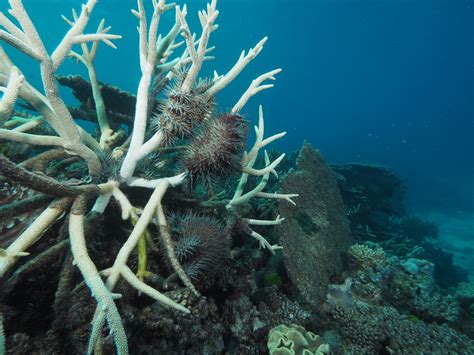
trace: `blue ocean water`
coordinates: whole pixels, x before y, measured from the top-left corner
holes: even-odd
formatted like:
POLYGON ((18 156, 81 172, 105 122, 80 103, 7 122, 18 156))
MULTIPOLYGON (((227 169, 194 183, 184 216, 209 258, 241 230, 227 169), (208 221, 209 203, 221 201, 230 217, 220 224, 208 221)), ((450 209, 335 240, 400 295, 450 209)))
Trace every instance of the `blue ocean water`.
MULTIPOLYGON (((278 75, 275 87, 254 97, 245 109, 248 119, 255 122, 259 103, 264 106, 268 132, 288 131, 288 136, 273 147, 288 152, 299 148, 304 139, 320 149, 330 164, 352 162, 377 164, 394 168, 400 176, 407 180, 409 207, 415 211, 474 212, 474 6, 471 0, 332 0, 297 1, 283 0, 220 0, 219 30, 213 33, 211 42, 216 46, 216 60, 206 64, 205 71, 223 73, 233 64, 242 50, 253 46, 264 36, 270 37, 263 52, 219 98, 222 110, 231 107, 256 76, 271 69, 281 67, 284 71, 278 75)), ((117 51, 102 45, 95 65, 101 80, 134 92, 140 76, 138 62, 136 22, 130 12, 133 2, 122 0, 101 0, 89 28, 94 27, 103 16, 112 27, 112 32, 123 35, 123 39, 117 42, 117 51)), ((78 8, 76 1, 24 1, 48 46, 53 49, 68 26, 56 14, 70 15, 71 6, 78 8)), ((198 25, 196 14, 205 1, 193 1, 189 3, 190 26, 198 25)), ((35 63, 22 58, 23 68, 33 82, 39 79, 35 63)), ((61 74, 84 73, 84 69, 71 60, 61 68, 61 74)), ((172 17, 164 17, 160 26, 164 29, 171 27, 172 17)), ((2 11, 6 6, 6 1, 0 5, 2 11)), ((18 62, 18 55, 12 53, 13 58, 18 62)))

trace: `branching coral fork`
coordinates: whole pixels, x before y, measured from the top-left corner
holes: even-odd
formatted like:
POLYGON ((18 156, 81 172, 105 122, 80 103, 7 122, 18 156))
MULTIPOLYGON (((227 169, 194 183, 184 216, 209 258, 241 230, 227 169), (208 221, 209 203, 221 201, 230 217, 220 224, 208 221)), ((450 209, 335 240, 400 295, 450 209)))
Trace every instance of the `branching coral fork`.
MULTIPOLYGON (((180 278, 184 285, 190 289, 197 297, 199 294, 181 266, 175 256, 173 242, 168 228, 164 211, 161 202, 158 202, 156 206, 156 219, 168 253, 168 257, 174 270, 180 278)), ((139 219, 136 210, 122 191, 116 186, 111 193, 111 194, 120 204, 122 212, 122 219, 127 219, 132 218, 134 221, 139 219)), ((142 179, 135 179, 138 180, 143 180, 143 184, 138 183, 132 186, 139 186, 151 188, 156 188, 163 184, 163 179, 149 180, 149 181, 142 179)), ((168 181, 174 181, 173 184, 179 184, 186 175, 182 174, 168 181)))
MULTIPOLYGON (((178 304, 156 290, 152 291, 149 287, 140 280, 135 278, 130 275, 126 264, 129 257, 151 221, 165 193, 170 186, 177 186, 183 182, 185 175, 181 174, 173 177, 160 179, 160 180, 149 199, 135 225, 129 237, 122 247, 117 255, 113 265, 107 272, 107 276, 106 285, 109 292, 112 292, 121 275, 134 287, 138 285, 138 290, 152 297, 156 300, 171 307, 189 314, 189 310, 178 304)), ((103 311, 98 307, 96 310, 92 324, 92 329, 88 347, 90 353, 92 353, 98 342, 105 320, 103 311)), ((112 193, 120 203, 124 212, 122 216, 130 216, 133 208, 126 198, 118 189, 113 189, 112 193)))
POLYGON ((256 195, 256 196, 269 199, 282 199, 287 201, 293 205, 296 205, 296 203, 291 199, 300 195, 298 194, 284 194, 274 193, 258 192, 256 195))
POLYGON ((250 49, 246 55, 245 50, 241 52, 241 54, 239 58, 235 64, 225 75, 221 76, 215 73, 214 83, 205 93, 210 96, 216 94, 223 89, 232 82, 251 61, 257 57, 259 53, 263 50, 264 45, 268 39, 268 37, 264 37, 255 47, 250 49))
POLYGON ((268 145, 274 141, 283 137, 286 135, 286 132, 282 132, 269 137, 264 139, 265 126, 264 121, 263 108, 260 104, 259 109, 259 121, 258 126, 255 127, 256 136, 256 140, 251 150, 246 156, 244 160, 244 165, 248 167, 252 167, 259 153, 260 149, 268 145))
MULTIPOLYGON (((99 170, 100 162, 96 155, 82 143, 78 129, 72 117, 65 104, 60 97, 54 74, 66 57, 74 44, 107 39, 107 34, 89 36, 82 33, 88 22, 91 13, 98 0, 90 0, 82 6, 82 10, 74 24, 64 37, 51 55, 49 55, 42 41, 21 0, 9 0, 10 8, 9 13, 19 22, 19 28, 3 14, 0 14, 0 24, 5 30, 0 30, 0 38, 40 63, 41 71, 41 76, 48 108, 51 111, 43 115, 62 138, 66 139, 70 142, 68 146, 71 151, 80 156, 87 162, 91 175, 96 175, 99 170)), ((29 93, 34 103, 42 100, 41 95, 30 88, 29 93)), ((0 65, 2 70, 8 69, 8 63, 0 65)), ((3 50, 0 55, 10 62, 3 50)), ((42 108, 45 104, 39 104, 42 108)))
MULTIPOLYGON (((230 209, 237 205, 239 205, 247 202, 251 199, 258 196, 266 186, 269 179, 270 171, 267 171, 259 183, 255 188, 243 195, 235 194, 233 198, 229 202, 226 207, 230 209)), ((272 253, 277 250, 282 248, 278 245, 273 245, 268 242, 263 236, 255 231, 249 227, 247 233, 251 236, 259 241, 260 248, 268 249, 272 253)), ((268 220, 264 220, 248 219, 244 218, 243 221, 249 225, 277 225, 282 223, 285 219, 278 216, 275 220, 270 221, 268 220)), ((265 152, 265 162, 266 166, 270 166, 270 160, 268 156, 267 152, 265 152)), ((244 191, 243 190, 243 186, 239 185, 242 189, 240 192, 244 191)))
POLYGON ((281 69, 276 69, 261 75, 252 81, 249 87, 234 106, 231 111, 233 113, 239 113, 251 97, 255 95, 261 91, 271 88, 275 85, 271 84, 260 85, 266 80, 276 80, 274 76, 282 71, 281 69))
MULTIPOLYGON (((263 169, 254 169, 253 167, 257 159, 260 149, 274 141, 284 136, 286 132, 279 133, 268 138, 264 139, 264 119, 262 105, 259 108, 259 122, 258 127, 255 127, 256 136, 256 140, 250 152, 244 156, 243 163, 242 174, 235 192, 231 200, 227 203, 226 208, 231 209, 238 205, 245 203, 256 197, 285 199, 293 204, 295 203, 290 199, 299 195, 295 194, 275 194, 262 192, 268 183, 270 172, 277 176, 275 169, 284 157, 284 153, 271 163, 266 151, 264 152, 265 166, 263 169), (244 194, 249 175, 262 176, 260 182, 251 190, 244 194)), ((253 230, 249 227, 248 234, 257 240, 261 248, 267 249, 272 253, 282 247, 276 244, 272 245, 260 234, 253 230)), ((243 220, 249 225, 277 225, 283 222, 284 218, 277 217, 274 221, 246 219, 243 220)))
POLYGON ((251 234, 249 234, 259 242, 259 247, 265 249, 269 250, 272 254, 274 254, 276 250, 284 249, 283 248, 283 247, 277 244, 273 244, 273 245, 268 242, 265 237, 255 231, 252 230, 251 234))
MULTIPOLYGON (((100 40, 112 48, 116 49, 115 45, 111 42, 111 39, 121 39, 119 35, 108 34, 111 28, 111 27, 105 27, 105 19, 102 19, 95 35, 99 39, 92 42, 90 50, 86 43, 81 43, 82 55, 76 52, 71 50, 69 54, 72 57, 83 64, 87 68, 92 90, 95 105, 99 128, 101 133, 99 141, 101 149, 106 149, 123 135, 123 131, 114 132, 111 128, 108 120, 105 106, 97 76, 94 64, 95 57, 97 52, 98 45, 100 40)), ((74 9, 72 12, 73 20, 70 20, 64 16, 61 16, 72 28, 79 17, 74 9)))
MULTIPOLYGON (((192 59, 189 53, 188 47, 186 47, 181 56, 181 57, 174 60, 173 63, 174 64, 166 76, 166 79, 169 81, 185 66, 191 63, 192 63, 192 59)), ((207 55, 215 49, 215 46, 211 46, 206 49, 206 54, 203 59, 203 62, 209 61, 213 59, 215 57, 207 55)), ((159 67, 161 68, 165 68, 165 65, 159 67)), ((193 34, 193 42, 195 38, 193 34)), ((199 44, 195 41, 195 45, 199 44)), ((168 65, 172 64, 170 62, 168 65)))
MULTIPOLYGON (((249 201, 265 188, 268 182, 269 178, 270 171, 267 171, 263 176, 259 183, 251 190, 244 194, 243 193, 248 176, 248 173, 243 173, 241 179, 232 199, 227 203, 227 209, 231 209, 235 206, 245 203, 249 201)), ((270 164, 270 161, 267 153, 265 151, 265 162, 267 166, 270 164)))
MULTIPOLYGON (((140 63, 142 74, 137 93, 137 99, 133 131, 130 141, 130 145, 120 172, 121 176, 126 180, 131 180, 135 168, 138 161, 156 149, 161 143, 163 137, 162 133, 159 129, 148 141, 144 142, 144 138, 149 112, 150 87, 157 72, 161 73, 167 70, 171 70, 186 63, 187 59, 185 54, 180 58, 166 64, 166 60, 174 49, 181 45, 180 43, 174 44, 174 40, 179 32, 180 27, 176 16, 176 23, 165 38, 157 37, 157 28, 161 14, 175 7, 174 3, 168 5, 162 0, 160 2, 154 1, 154 12, 148 29, 145 10, 142 1, 138 0, 138 11, 132 11, 139 20, 140 50, 140 63)), ((213 48, 204 50, 206 54, 213 48)), ((185 10, 180 13, 185 16, 186 12, 185 10)), ((205 55, 204 60, 210 59, 205 55)))
MULTIPOLYGON (((240 178, 239 183, 232 199, 228 204, 226 208, 231 208, 231 206, 242 203, 255 196, 259 192, 261 192, 266 185, 266 181, 268 181, 268 176, 265 177, 270 171, 276 175, 276 172, 273 171, 277 164, 271 165, 267 156, 265 154, 266 167, 260 171, 253 169, 253 167, 257 159, 260 149, 287 134, 283 132, 264 139, 264 119, 262 106, 260 104, 259 111, 259 122, 258 127, 255 127, 256 135, 255 143, 249 153, 245 155, 242 163, 243 169, 243 173, 240 178), (250 173, 256 173, 254 175, 265 176, 257 187, 246 195, 243 199, 241 198, 245 188, 250 173), (273 167, 273 169, 268 169, 269 165, 273 167)), ((278 163, 283 159, 284 155, 277 158, 278 163)))
POLYGON ((174 177, 162 179, 153 192, 143 211, 129 237, 120 250, 116 258, 107 281, 108 288, 112 290, 118 280, 121 268, 125 265, 129 256, 134 249, 138 241, 145 231, 152 219, 158 205, 163 197, 169 186, 176 186, 182 183, 184 179, 184 175, 181 174, 174 177))
POLYGON ((220 13, 216 8, 217 0, 212 0, 211 4, 207 4, 207 11, 199 11, 199 17, 202 29, 201 36, 198 43, 198 48, 196 51, 189 29, 189 27, 179 7, 176 8, 179 20, 183 29, 183 35, 186 40, 188 51, 192 60, 192 64, 180 89, 184 92, 190 92, 201 69, 206 52, 207 47, 211 33, 219 27, 214 23, 220 13))

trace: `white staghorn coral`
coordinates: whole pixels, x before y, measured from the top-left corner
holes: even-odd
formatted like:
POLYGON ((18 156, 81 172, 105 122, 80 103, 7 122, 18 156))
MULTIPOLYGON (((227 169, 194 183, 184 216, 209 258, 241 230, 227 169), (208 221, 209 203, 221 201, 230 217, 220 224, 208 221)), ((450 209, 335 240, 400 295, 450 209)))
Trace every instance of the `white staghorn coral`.
MULTIPOLYGON (((162 204, 163 197, 168 189, 178 186, 188 177, 202 174, 214 177, 227 167, 225 176, 240 169, 242 176, 234 196, 226 206, 230 209, 255 197, 285 199, 292 203, 293 195, 268 194, 262 191, 271 174, 276 175, 275 169, 285 155, 271 162, 265 152, 266 166, 260 170, 254 167, 260 149, 284 136, 284 132, 264 139, 263 114, 261 107, 256 142, 252 149, 244 155, 244 134, 239 135, 241 120, 239 114, 251 96, 274 85, 263 83, 282 71, 277 69, 256 77, 227 116, 212 118, 215 95, 226 87, 262 51, 267 36, 247 52, 243 51, 239 59, 227 73, 221 76, 216 73, 213 79, 200 86, 198 79, 203 63, 211 59, 208 53, 214 49, 209 44, 211 35, 217 28, 215 22, 218 16, 217 1, 213 0, 199 15, 202 30, 198 40, 193 35, 186 20, 187 9, 162 0, 151 0, 153 12, 149 18, 142 0, 137 0, 137 10, 131 11, 138 20, 140 68, 141 76, 137 89, 132 131, 119 148, 118 144, 126 132, 113 129, 106 109, 94 64, 99 41, 116 48, 112 41, 122 37, 110 33, 103 20, 95 33, 88 34, 84 32, 98 0, 88 0, 79 13, 73 11, 72 19, 62 17, 71 27, 52 53, 48 53, 35 26, 21 0, 10 0, 9 16, 0 12, 0 40, 37 61, 41 70, 42 88, 35 88, 19 70, 0 45, 0 90, 4 93, 0 102, 0 140, 59 148, 62 153, 80 158, 86 163, 90 180, 85 179, 76 185, 64 183, 46 175, 30 171, 0 155, 0 174, 29 188, 58 197, 11 245, 0 253, 0 276, 4 276, 19 258, 59 219, 68 218, 69 228, 69 239, 74 260, 97 303, 88 350, 90 354, 100 348, 102 329, 106 321, 119 354, 128 354, 127 338, 115 301, 120 296, 112 293, 120 278, 139 291, 166 305, 184 313, 189 313, 188 309, 152 288, 134 274, 127 265, 127 261, 151 223, 156 222, 163 234, 167 234, 167 224, 162 204), (116 199, 122 211, 122 218, 132 220, 133 228, 109 269, 100 273, 88 253, 84 232, 85 216, 88 212, 105 213, 111 199, 116 199), (59 67, 69 55, 86 66, 90 80, 100 134, 97 140, 79 127, 60 95, 55 76, 59 67), (136 169, 139 162, 169 141, 172 133, 181 138, 193 137, 198 145, 187 151, 187 161, 176 175, 152 179, 136 176, 136 169), (180 72, 184 75, 168 98, 169 102, 158 116, 154 132, 150 128, 150 118, 157 93, 156 85, 159 80, 169 81, 180 72), (30 120, 19 130, 10 129, 16 119, 13 115, 14 104, 18 98, 28 102, 40 115, 30 120), (133 186, 145 187, 153 190, 146 204, 141 208, 132 204, 124 191, 133 186), (158 29, 161 17, 174 10, 176 23, 165 36, 159 35, 158 29), (105 177, 99 173, 105 169, 100 150, 117 148, 107 159, 117 159, 109 165, 118 169, 105 177), (249 192, 243 193, 249 175, 262 176, 260 184, 249 192), (180 31, 186 44, 181 55, 173 59, 172 55, 180 45, 177 39, 180 31), (55 132, 48 134, 27 133, 34 127, 44 127, 45 123, 55 132), (226 141, 204 139, 206 134, 223 135, 226 141), (207 141, 215 142, 211 150, 203 148, 207 141), (82 54, 72 50, 74 45, 80 45, 82 54), (87 201, 95 199, 92 209, 87 201), (203 152, 209 153, 207 157, 202 157, 203 152), (209 166, 199 166, 203 162, 209 166)), ((173 253, 169 253, 171 264, 185 286, 199 296, 191 281, 183 270, 173 253)), ((268 243, 262 235, 252 231, 251 236, 257 239, 261 246, 273 252, 281 247, 268 243)), ((245 219, 247 225, 273 225, 281 223, 285 219, 278 217, 272 221, 245 219)))

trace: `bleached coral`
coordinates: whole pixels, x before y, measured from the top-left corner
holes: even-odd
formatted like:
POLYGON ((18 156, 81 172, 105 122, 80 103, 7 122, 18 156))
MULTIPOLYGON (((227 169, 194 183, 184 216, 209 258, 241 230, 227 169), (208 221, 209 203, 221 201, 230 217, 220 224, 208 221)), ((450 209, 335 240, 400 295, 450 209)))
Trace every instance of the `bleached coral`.
MULTIPOLYGON (((216 94, 225 88, 262 50, 267 38, 263 38, 255 47, 243 53, 225 75, 216 74, 204 87, 198 78, 203 63, 211 59, 209 52, 214 48, 209 46, 210 36, 217 28, 218 13, 216 0, 198 13, 202 32, 197 41, 186 20, 187 7, 168 3, 164 0, 151 0, 152 12, 148 17, 143 0, 137 0, 137 10, 131 11, 138 20, 139 50, 141 77, 137 89, 133 128, 129 136, 112 125, 105 106, 94 65, 97 49, 100 42, 115 48, 113 41, 120 39, 119 35, 110 34, 103 20, 93 34, 84 32, 98 0, 87 0, 79 13, 73 11, 71 18, 62 17, 71 26, 58 46, 50 53, 46 48, 35 26, 21 0, 10 0, 9 16, 0 12, 0 39, 40 64, 42 89, 36 89, 0 46, 0 85, 3 92, 0 110, 0 139, 45 147, 55 147, 61 155, 77 157, 87 165, 87 173, 78 184, 60 181, 44 173, 33 172, 11 161, 4 156, 0 156, 0 173, 7 179, 56 198, 12 244, 0 253, 0 275, 5 275, 20 257, 25 255, 32 244, 37 242, 58 219, 67 219, 70 243, 74 260, 97 303, 88 350, 90 354, 101 342, 103 325, 107 323, 119 354, 128 353, 127 337, 115 302, 121 297, 113 292, 119 280, 123 279, 132 287, 158 301, 183 313, 190 313, 188 309, 145 283, 127 265, 127 261, 151 223, 156 223, 165 243, 172 244, 162 202, 167 190, 179 186, 187 179, 190 172, 184 169, 173 175, 148 179, 136 174, 139 163, 162 146, 175 131, 167 129, 167 119, 158 119, 153 131, 149 127, 155 100, 164 86, 174 79, 178 84, 174 89, 175 99, 183 101, 194 95, 205 102, 212 102, 216 94), (84 229, 87 214, 92 211, 100 214, 105 212, 111 200, 116 200, 122 211, 122 218, 130 220, 133 228, 110 268, 99 271, 88 253, 84 229), (55 76, 60 66, 69 55, 86 66, 91 84, 100 134, 96 139, 77 124, 60 95, 55 76), (40 116, 24 123, 13 116, 14 104, 18 98, 28 102, 40 116), (153 190, 145 206, 134 206, 127 196, 129 187, 144 187, 153 190), (175 10, 175 23, 166 35, 159 35, 158 28, 162 15, 175 10), (30 134, 32 128, 46 125, 52 128, 52 134, 30 134), (171 59, 182 43, 177 40, 180 32, 184 38, 185 47, 181 55, 171 59), (103 150, 113 150, 106 160, 101 158, 103 150), (81 53, 72 49, 76 45, 81 46, 81 53), (103 175, 112 166, 117 170, 103 175)), ((282 161, 284 154, 271 163, 265 151, 265 167, 258 169, 254 167, 260 149, 286 134, 282 133, 264 139, 263 111, 260 107, 256 141, 252 149, 241 157, 240 171, 242 175, 234 197, 226 204, 229 210, 253 197, 285 199, 292 203, 293 195, 268 194, 263 191, 271 173, 276 175, 275 167, 282 161), (250 175, 263 177, 259 185, 244 194, 244 188, 250 175)), ((237 116, 251 97, 273 85, 263 83, 274 78, 282 69, 275 69, 256 78, 232 108, 231 114, 237 116)), ((168 246, 168 259, 184 285, 199 297, 197 291, 172 252, 173 248, 168 246)), ((260 246, 274 252, 279 246, 269 244, 263 236, 248 228, 250 235, 258 240, 260 246)), ((284 219, 279 217, 272 221, 245 219, 246 225, 272 225, 282 223, 284 219)), ((211 110, 206 109, 196 127, 213 119, 211 110)), ((160 114, 174 112, 170 119, 183 118, 182 113, 170 106, 160 114)))

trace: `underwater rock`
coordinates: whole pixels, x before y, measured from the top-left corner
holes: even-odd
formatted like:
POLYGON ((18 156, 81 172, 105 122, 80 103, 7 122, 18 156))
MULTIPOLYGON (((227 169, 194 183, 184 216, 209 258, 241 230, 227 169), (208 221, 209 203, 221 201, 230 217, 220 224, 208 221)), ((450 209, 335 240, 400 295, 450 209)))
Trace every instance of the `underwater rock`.
POLYGON ((347 251, 351 243, 352 239, 344 205, 333 173, 325 163, 320 153, 312 148, 310 144, 305 143, 300 152, 297 163, 297 169, 287 174, 282 183, 281 187, 283 193, 299 193, 297 206, 293 206, 282 200, 279 205, 279 214, 285 216, 286 220, 284 224, 279 225, 277 231, 283 250, 284 263, 290 278, 305 300, 313 305, 319 305, 325 300, 328 286, 331 280, 341 274, 343 267, 343 256, 347 251))

